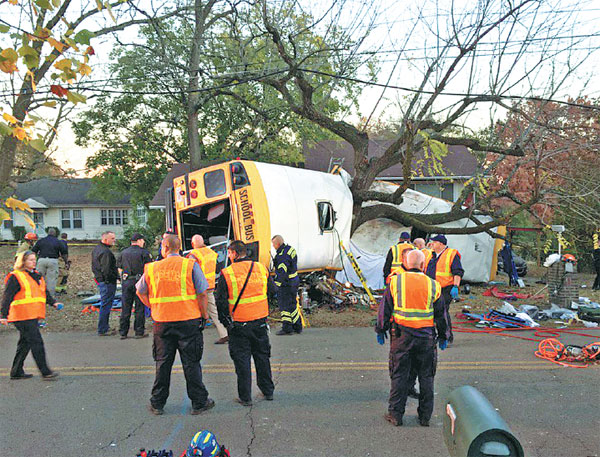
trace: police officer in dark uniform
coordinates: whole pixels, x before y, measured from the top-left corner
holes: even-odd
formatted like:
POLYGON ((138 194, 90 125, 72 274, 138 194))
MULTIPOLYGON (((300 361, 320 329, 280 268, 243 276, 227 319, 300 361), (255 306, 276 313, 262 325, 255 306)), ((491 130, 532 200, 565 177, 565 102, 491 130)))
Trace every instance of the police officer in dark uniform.
POLYGON ((299 283, 299 279, 297 271, 297 255, 294 248, 285 244, 283 238, 279 235, 272 237, 272 244, 276 251, 274 259, 275 278, 274 282, 277 287, 277 300, 281 314, 282 328, 275 334, 280 335, 289 335, 302 332, 302 323, 297 304, 297 295, 299 283))
POLYGON ((408 271, 400 275, 393 276, 380 303, 376 329, 378 343, 383 345, 386 332, 390 331, 390 344, 389 367, 391 383, 388 411, 383 417, 395 426, 402 426, 406 402, 409 390, 413 383, 410 377, 411 367, 417 371, 420 387, 418 417, 420 425, 428 426, 433 411, 434 395, 434 377, 437 363, 436 336, 441 350, 447 348, 447 323, 441 296, 441 287, 439 283, 425 275, 422 270, 425 256, 421 251, 415 250, 408 253, 407 262, 408 271))
POLYGON ((145 332, 145 312, 144 305, 136 294, 136 283, 140 279, 144 272, 144 265, 152 261, 151 254, 144 247, 145 241, 142 235, 138 233, 134 233, 131 238, 131 246, 123 250, 117 262, 117 265, 121 274, 122 294, 122 307, 120 319, 120 327, 119 331, 121 339, 126 339, 129 329, 133 304, 135 301, 135 315, 134 326, 135 338, 143 338, 149 336, 145 332))

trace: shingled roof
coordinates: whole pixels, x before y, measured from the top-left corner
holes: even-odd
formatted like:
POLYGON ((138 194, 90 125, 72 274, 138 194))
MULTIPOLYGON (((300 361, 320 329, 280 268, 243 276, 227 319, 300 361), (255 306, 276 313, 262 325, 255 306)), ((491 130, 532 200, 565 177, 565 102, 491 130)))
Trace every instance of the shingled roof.
POLYGON ((24 201, 28 199, 32 199, 44 204, 46 206, 72 206, 76 205, 87 206, 125 205, 130 203, 130 195, 125 195, 116 202, 107 202, 99 198, 94 197, 92 198, 89 194, 93 186, 92 179, 86 178, 62 179, 54 178, 42 178, 19 184, 15 192, 17 199, 24 201))
MULTIPOLYGON (((344 141, 332 140, 325 140, 304 148, 305 164, 305 169, 327 172, 331 159, 344 159, 341 167, 354 176, 354 152, 350 144, 344 141)), ((476 171, 478 163, 476 158, 465 146, 449 146, 449 152, 442 160, 443 173, 435 175, 425 169, 419 170, 415 163, 412 169, 417 172, 417 176, 423 179, 442 178, 472 177, 476 171)), ((381 156, 392 141, 388 140, 369 140, 369 159, 381 156)), ((401 164, 397 164, 380 173, 379 178, 401 179, 403 175, 401 164)))

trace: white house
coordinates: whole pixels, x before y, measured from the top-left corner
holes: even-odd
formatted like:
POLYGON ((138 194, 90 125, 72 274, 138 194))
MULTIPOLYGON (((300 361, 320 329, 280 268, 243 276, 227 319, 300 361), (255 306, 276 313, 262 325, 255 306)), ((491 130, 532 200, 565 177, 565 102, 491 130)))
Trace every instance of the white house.
MULTIPOLYGON (((118 238, 122 237, 124 229, 133 222, 134 216, 144 224, 147 217, 143 208, 132 208, 129 195, 125 195, 117 202, 109 203, 90 195, 93 184, 91 179, 73 179, 43 178, 19 184, 16 190, 16 198, 27 203, 34 212, 31 217, 36 224, 35 232, 40 236, 45 236, 45 227, 58 227, 61 232, 67 233, 70 239, 81 240, 98 240, 102 233, 108 230, 114 231, 118 238)), ((33 231, 30 226, 19 213, 14 213, 12 220, 3 221, 0 234, 3 240, 13 240, 11 229, 14 226, 24 226, 27 231, 33 231)))

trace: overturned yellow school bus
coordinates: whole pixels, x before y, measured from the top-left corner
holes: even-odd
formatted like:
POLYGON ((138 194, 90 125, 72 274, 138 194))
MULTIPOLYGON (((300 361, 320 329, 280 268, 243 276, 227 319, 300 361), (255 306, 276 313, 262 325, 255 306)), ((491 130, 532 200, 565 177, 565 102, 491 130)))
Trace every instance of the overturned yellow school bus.
POLYGON ((341 269, 339 241, 349 242, 352 216, 352 197, 349 189, 341 176, 280 165, 243 160, 232 160, 188 173, 173 180, 172 205, 171 211, 167 210, 167 224, 176 230, 181 240, 184 251, 191 249, 191 237, 196 234, 202 235, 208 244, 219 252, 219 263, 224 263, 227 243, 231 240, 240 240, 248 245, 250 257, 268 267, 271 260, 271 237, 280 235, 301 254, 298 259, 298 270, 341 269))

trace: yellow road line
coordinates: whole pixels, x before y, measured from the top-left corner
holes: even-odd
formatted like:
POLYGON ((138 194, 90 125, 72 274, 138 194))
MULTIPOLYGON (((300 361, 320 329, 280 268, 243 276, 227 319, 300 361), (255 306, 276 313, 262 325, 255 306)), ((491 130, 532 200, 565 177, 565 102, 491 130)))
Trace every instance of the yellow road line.
MULTIPOLYGON (((272 367, 291 368, 299 367, 305 369, 323 367, 352 367, 356 369, 363 367, 376 366, 387 367, 389 363, 384 361, 362 362, 287 362, 281 363, 271 360, 272 367)), ((508 366, 517 365, 545 366, 549 362, 538 360, 531 361, 443 361, 438 363, 438 366, 457 366, 457 368, 463 365, 474 366, 501 366, 508 365, 508 366)), ((89 366, 67 367, 55 367, 56 370, 76 370, 89 371, 98 370, 102 371, 111 370, 154 370, 154 365, 118 365, 114 366, 89 366)), ((233 364, 202 364, 203 370, 218 369, 233 369, 233 364)), ((9 373, 9 368, 0 369, 0 373, 9 373)), ((181 365, 173 365, 174 369, 181 368, 181 365)))
MULTIPOLYGON (((455 366, 442 363, 438 365, 437 370, 464 371, 495 371, 502 370, 506 371, 523 370, 556 369, 561 367, 553 364, 547 363, 542 366, 534 365, 527 363, 524 364, 520 363, 509 365, 489 365, 483 366, 475 364, 455 366)), ((107 367, 102 370, 70 369, 62 367, 61 376, 87 376, 110 375, 151 375, 155 373, 154 369, 147 367, 136 367, 136 369, 126 369, 118 367, 107 367)), ((284 367, 274 366, 272 370, 284 373, 301 372, 342 371, 387 371, 387 366, 380 364, 370 364, 372 365, 350 366, 304 366, 284 367)), ((233 366, 219 368, 213 367, 203 367, 203 373, 208 374, 233 374, 234 370, 233 366)), ((173 373, 183 373, 181 367, 173 367, 173 373)), ((8 376, 8 373, 2 373, 0 376, 8 376)))

